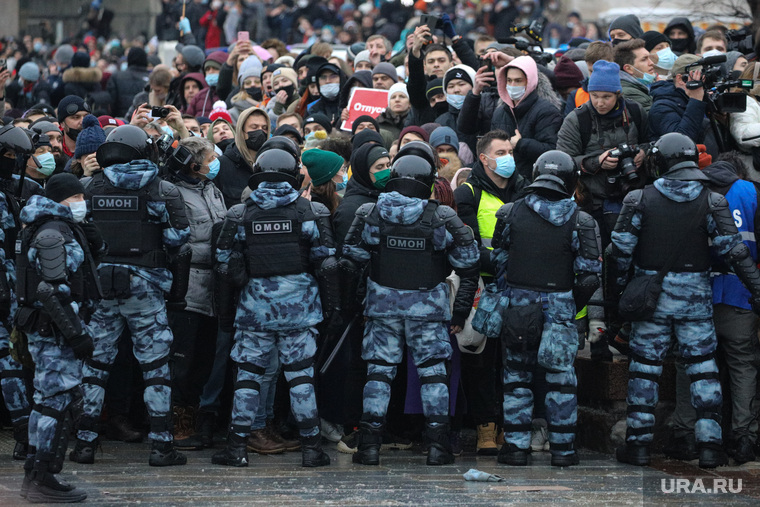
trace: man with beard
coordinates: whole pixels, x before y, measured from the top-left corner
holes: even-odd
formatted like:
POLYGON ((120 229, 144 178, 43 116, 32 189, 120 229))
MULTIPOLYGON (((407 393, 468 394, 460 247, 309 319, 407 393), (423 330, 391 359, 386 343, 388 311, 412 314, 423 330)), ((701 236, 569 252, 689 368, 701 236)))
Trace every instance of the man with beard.
POLYGON ((63 135, 60 129, 55 123, 43 119, 36 122, 31 125, 31 130, 41 135, 47 135, 51 149, 51 153, 53 154, 56 166, 56 171, 59 172, 63 170, 69 158, 63 152, 63 135))
POLYGON ((76 147, 76 140, 82 129, 82 122, 85 116, 90 112, 90 108, 81 97, 71 95, 63 98, 59 104, 58 109, 58 119, 63 133, 62 146, 63 153, 68 157, 72 157, 76 147))

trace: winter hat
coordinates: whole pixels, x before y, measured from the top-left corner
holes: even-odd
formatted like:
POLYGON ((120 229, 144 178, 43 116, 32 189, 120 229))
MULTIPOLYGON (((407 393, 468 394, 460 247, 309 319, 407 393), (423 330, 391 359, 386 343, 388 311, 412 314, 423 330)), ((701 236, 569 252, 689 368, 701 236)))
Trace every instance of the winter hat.
POLYGON ((430 101, 436 95, 444 93, 443 84, 443 80, 440 78, 435 78, 427 83, 426 90, 426 98, 430 101))
POLYGON ((323 141, 328 138, 328 133, 322 130, 318 130, 310 133, 306 136, 303 149, 303 152, 313 149, 317 148, 319 144, 323 141))
POLYGON ((55 131, 60 132, 60 129, 56 125, 51 122, 40 119, 31 125, 31 130, 38 133, 43 134, 49 132, 55 131))
POLYGON ((585 59, 584 61, 586 51, 585 49, 577 48, 572 48, 562 56, 566 56, 573 61, 576 62, 580 61, 585 63, 585 59))
POLYGON ((409 94, 406 83, 394 83, 388 91, 388 100, 390 105, 391 98, 395 93, 400 92, 404 94, 409 99, 409 94))
POLYGON ((188 66, 192 69, 200 69, 203 64, 205 60, 205 55, 203 50, 197 46, 191 45, 187 45, 182 48, 181 53, 184 59, 188 66))
POLYGON ((428 139, 429 138, 431 133, 438 128, 442 126, 441 124, 433 122, 429 122, 420 126, 428 135, 428 139))
POLYGON ((604 92, 621 92, 621 86, 619 74, 620 70, 618 64, 604 60, 599 60, 593 64, 593 73, 589 79, 588 88, 589 92, 597 91, 604 92))
POLYGON ((663 42, 667 42, 670 46, 671 42, 670 39, 662 33, 654 31, 646 31, 640 38, 645 41, 645 46, 646 50, 650 52, 659 44, 663 42))
POLYGON ((148 63, 147 55, 143 48, 139 47, 131 47, 127 55, 127 63, 128 67, 147 67, 148 63))
POLYGON ((281 76, 289 80, 293 85, 298 86, 298 80, 296 72, 292 68, 286 67, 282 67, 275 70, 272 74, 272 83, 274 83, 276 77, 281 76))
POLYGON ((412 125, 405 128, 401 131, 398 137, 399 141, 408 133, 414 133, 420 136, 426 142, 428 142, 429 138, 428 132, 421 127, 412 125))
POLYGON ((375 76, 377 74, 382 74, 390 77, 394 82, 398 82, 398 76, 395 67, 391 63, 385 62, 381 62, 374 67, 372 71, 372 76, 375 76))
POLYGON ((276 64, 280 64, 284 66, 291 67, 291 69, 295 62, 295 58, 293 56, 287 55, 283 55, 276 59, 275 62, 276 64))
POLYGON ((260 78, 263 67, 261 61, 255 56, 250 56, 244 60, 240 67, 238 74, 238 85, 242 88, 245 80, 249 77, 256 77, 260 78))
POLYGON ((559 61, 555 67, 554 72, 556 88, 560 89, 564 88, 579 87, 581 82, 584 78, 580 69, 570 58, 563 56, 559 61))
POLYGON ((69 44, 62 44, 56 51, 53 59, 59 66, 64 67, 69 66, 72 60, 74 53, 74 48, 69 44))
POLYGON ((77 136, 74 158, 76 159, 96 152, 99 147, 105 142, 106 137, 100 124, 98 118, 93 115, 88 114, 84 119, 82 123, 82 132, 77 136))
POLYGON ((214 102, 212 111, 209 118, 212 122, 219 118, 223 119, 227 121, 231 124, 233 123, 231 116, 228 112, 225 101, 219 100, 214 102))
POLYGON ((58 113, 57 115, 59 123, 63 123, 66 118, 82 111, 90 112, 89 108, 81 97, 74 95, 68 95, 60 101, 57 109, 58 113))
MULTIPOLYGON (((668 76, 668 79, 673 79, 677 75, 681 75, 686 73, 686 67, 695 63, 701 59, 697 56, 689 53, 685 53, 687 54, 683 54, 677 58, 668 76)), ((691 70, 701 70, 701 67, 692 67, 691 70)))
POLYGON ((284 67, 283 65, 275 63, 270 63, 265 66, 264 66, 262 70, 262 74, 272 73, 276 70, 284 67))
POLYGON ((726 54, 727 61, 719 65, 720 66, 724 76, 728 76, 732 72, 737 60, 741 57, 745 57, 743 53, 736 51, 728 51, 726 54))
POLYGON ((641 38, 644 34, 639 18, 632 14, 620 16, 611 22, 608 31, 608 37, 611 30, 618 29, 623 31, 635 38, 641 38))
POLYGON ((332 125, 328 117, 321 113, 316 113, 305 117, 303 125, 305 126, 311 123, 316 123, 322 126, 329 134, 332 130, 332 125))
POLYGON ((23 64, 18 72, 19 77, 23 79, 28 82, 37 82, 40 77, 40 71, 39 66, 35 63, 31 62, 27 62, 23 64))
POLYGON ((475 71, 471 67, 461 64, 453 67, 445 73, 442 83, 442 88, 445 93, 447 85, 452 79, 461 79, 468 83, 472 86, 475 78, 475 71))
POLYGON ((356 134, 356 129, 358 125, 364 122, 370 122, 375 126, 375 130, 379 132, 379 126, 375 118, 371 116, 367 115, 361 115, 353 121, 352 128, 352 134, 356 134))
POLYGON ((343 158, 336 153, 316 148, 310 150, 304 151, 301 158, 302 162, 306 167, 313 184, 316 186, 323 185, 332 179, 340 170, 344 163, 343 158))
POLYGON ((459 148, 459 142, 458 137, 451 127, 441 126, 433 131, 429 139, 429 143, 435 148, 444 145, 452 146, 457 152, 459 148))
POLYGON ((214 51, 207 57, 204 63, 203 68, 204 74, 208 68, 220 70, 223 63, 225 63, 227 58, 227 53, 220 51, 214 51))
POLYGON ((45 196, 54 202, 59 203, 74 195, 85 193, 84 187, 78 178, 74 175, 70 173, 61 173, 53 175, 49 178, 45 186, 45 196))
POLYGON ((303 137, 297 129, 291 125, 284 124, 280 126, 274 131, 273 136, 284 136, 291 135, 297 139, 297 144, 303 144, 303 137))
POLYGON ((387 150, 382 146, 374 146, 369 152, 367 156, 367 165, 370 169, 374 163, 381 158, 390 156, 387 150))
POLYGON ((111 116, 103 115, 98 117, 99 122, 101 127, 105 129, 105 128, 110 126, 115 127, 125 125, 125 122, 122 120, 118 120, 111 116))
POLYGON ((356 55, 353 62, 354 67, 355 67, 361 62, 369 62, 371 65, 369 50, 363 50, 356 54, 356 55))
POLYGON ((356 151, 359 148, 366 143, 371 143, 380 145, 384 145, 384 141, 381 135, 377 132, 373 130, 369 129, 365 129, 352 136, 351 140, 352 144, 352 152, 356 151))
POLYGON ((588 67, 584 59, 579 61, 574 62, 576 66, 580 71, 583 76, 583 79, 588 79, 590 75, 588 69, 588 67))
POLYGON ((199 126, 212 123, 212 120, 209 118, 204 116, 195 117, 199 124, 199 126))
POLYGON ((86 68, 90 68, 90 57, 87 53, 77 51, 73 56, 71 60, 71 67, 86 68))

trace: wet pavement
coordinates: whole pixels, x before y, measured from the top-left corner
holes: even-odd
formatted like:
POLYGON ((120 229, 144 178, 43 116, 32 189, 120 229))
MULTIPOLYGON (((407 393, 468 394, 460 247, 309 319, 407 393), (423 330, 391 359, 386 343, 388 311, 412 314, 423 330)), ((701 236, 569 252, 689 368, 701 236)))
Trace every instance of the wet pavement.
MULTIPOLYGON (((581 465, 562 469, 549 467, 549 452, 534 453, 530 467, 508 467, 497 464, 495 457, 480 457, 467 452, 452 465, 427 468, 423 454, 411 451, 383 451, 379 468, 351 464, 351 455, 338 453, 332 443, 325 446, 332 459, 332 466, 314 469, 300 467, 300 452, 266 456, 250 453, 250 467, 241 469, 211 465, 210 458, 213 450, 187 452, 188 466, 157 468, 147 466, 149 445, 106 441, 96 456, 96 465, 82 465, 66 461, 61 477, 89 492, 87 503, 98 505, 138 504, 161 505, 193 504, 198 505, 238 504, 253 505, 434 505, 438 506, 572 503, 578 505, 760 505, 760 462, 724 467, 712 472, 701 470, 694 463, 684 463, 662 458, 654 460, 652 467, 641 468, 618 464, 611 455, 581 451, 581 465), (461 476, 471 468, 501 475, 507 481, 496 483, 466 482, 461 476)), ((12 440, 10 431, 0 431, 0 506, 22 505, 26 502, 18 496, 23 474, 22 462, 11 460, 12 440)))

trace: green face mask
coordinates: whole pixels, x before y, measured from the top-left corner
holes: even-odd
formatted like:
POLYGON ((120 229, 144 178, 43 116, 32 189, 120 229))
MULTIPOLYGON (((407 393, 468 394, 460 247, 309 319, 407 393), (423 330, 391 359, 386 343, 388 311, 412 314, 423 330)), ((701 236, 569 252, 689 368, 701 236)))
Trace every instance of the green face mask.
POLYGON ((390 168, 384 169, 375 173, 374 174, 375 178, 374 187, 380 190, 384 189, 386 185, 390 178, 390 168))

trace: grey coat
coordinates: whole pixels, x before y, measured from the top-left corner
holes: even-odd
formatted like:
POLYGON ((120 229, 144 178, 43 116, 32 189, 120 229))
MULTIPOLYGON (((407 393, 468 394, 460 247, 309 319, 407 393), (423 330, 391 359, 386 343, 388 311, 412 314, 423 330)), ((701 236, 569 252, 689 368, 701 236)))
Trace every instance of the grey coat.
POLYGON ((223 222, 227 211, 221 191, 211 181, 205 180, 194 183, 180 177, 173 180, 183 198, 187 216, 190 226, 190 238, 188 243, 192 250, 192 263, 189 286, 186 298, 187 305, 186 310, 210 316, 214 316, 213 303, 212 277, 214 260, 214 253, 212 249, 212 229, 214 224, 223 222))

